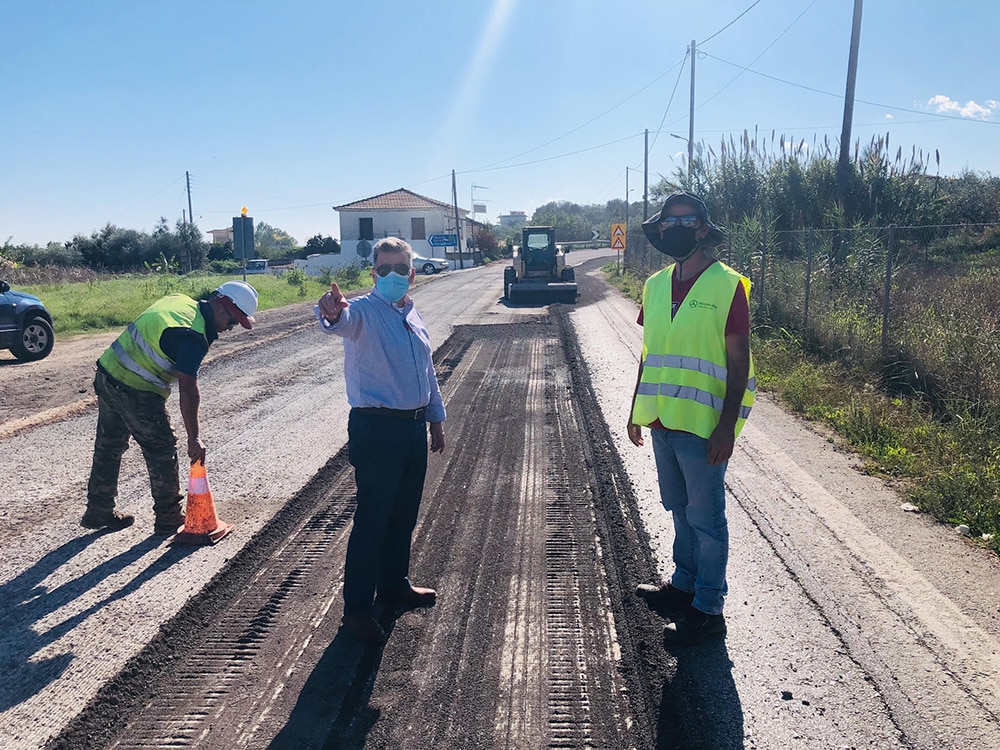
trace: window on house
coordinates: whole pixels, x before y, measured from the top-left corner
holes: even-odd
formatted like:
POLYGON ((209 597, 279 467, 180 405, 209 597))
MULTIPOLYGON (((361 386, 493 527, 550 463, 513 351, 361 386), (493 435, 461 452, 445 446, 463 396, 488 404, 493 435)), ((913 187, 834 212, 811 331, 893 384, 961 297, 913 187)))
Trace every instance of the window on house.
POLYGON ((411 217, 411 239, 416 240, 426 240, 425 225, 425 219, 422 217, 411 217))
POLYGON ((359 239, 364 240, 374 240, 373 218, 359 218, 359 239))

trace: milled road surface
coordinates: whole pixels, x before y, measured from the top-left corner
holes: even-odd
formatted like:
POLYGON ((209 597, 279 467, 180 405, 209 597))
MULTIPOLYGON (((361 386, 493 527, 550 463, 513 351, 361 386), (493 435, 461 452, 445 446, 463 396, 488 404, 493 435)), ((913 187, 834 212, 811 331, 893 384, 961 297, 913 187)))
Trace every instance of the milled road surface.
POLYGON ((87 533, 78 527, 95 422, 87 370, 106 342, 100 336, 60 343, 48 361, 0 367, 0 469, 18 482, 0 503, 6 545, 0 564, 1 627, 0 747, 478 747, 931 748, 1000 747, 1000 568, 995 557, 926 519, 899 511, 900 499, 880 483, 857 472, 851 457, 762 398, 737 446, 728 476, 732 547, 727 639, 667 653, 659 641, 663 621, 629 593, 637 582, 669 572, 670 519, 658 506, 650 450, 632 447, 623 433, 640 339, 635 307, 602 285, 597 252, 573 253, 583 296, 576 306, 510 308, 499 303, 501 267, 466 270, 430 279, 414 295, 431 328, 449 411, 447 454, 433 457, 414 546, 414 578, 440 590, 439 605, 426 611, 382 614, 392 633, 385 649, 364 649, 338 630, 340 576, 354 489, 343 454, 346 418, 340 345, 312 329, 308 304, 262 313, 258 330, 218 341, 203 375, 203 420, 218 511, 236 530, 216 547, 182 551, 152 537, 146 474, 134 450, 123 469, 122 505, 139 516, 135 528, 116 534, 87 533), (51 378, 34 396, 33 373, 51 378))

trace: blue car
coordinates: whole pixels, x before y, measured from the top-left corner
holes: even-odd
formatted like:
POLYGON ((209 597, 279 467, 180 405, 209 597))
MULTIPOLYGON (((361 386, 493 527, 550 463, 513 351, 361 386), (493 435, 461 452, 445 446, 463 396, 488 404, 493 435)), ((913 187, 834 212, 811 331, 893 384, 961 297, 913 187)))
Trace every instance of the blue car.
POLYGON ((33 361, 43 359, 52 351, 54 344, 54 336, 51 315, 41 301, 32 295, 12 290, 6 281, 0 281, 0 349, 9 349, 19 361, 33 361))

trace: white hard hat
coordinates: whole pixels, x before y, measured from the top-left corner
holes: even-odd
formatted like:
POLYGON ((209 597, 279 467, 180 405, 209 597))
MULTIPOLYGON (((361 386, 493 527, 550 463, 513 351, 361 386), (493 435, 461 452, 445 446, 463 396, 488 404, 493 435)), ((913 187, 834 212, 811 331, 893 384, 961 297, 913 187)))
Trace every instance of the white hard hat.
POLYGON ((258 305, 258 292, 249 284, 242 281, 227 281, 216 289, 215 293, 229 300, 235 309, 231 310, 244 328, 251 329, 255 322, 254 318, 258 305))

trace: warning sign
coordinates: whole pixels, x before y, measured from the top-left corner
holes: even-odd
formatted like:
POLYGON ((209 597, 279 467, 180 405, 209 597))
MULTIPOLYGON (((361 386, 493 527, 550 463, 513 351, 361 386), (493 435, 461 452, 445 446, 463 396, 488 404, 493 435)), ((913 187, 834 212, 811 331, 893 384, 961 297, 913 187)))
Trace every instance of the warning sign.
POLYGON ((611 248, 614 250, 625 250, 626 246, 626 224, 622 223, 614 223, 611 228, 611 248))

